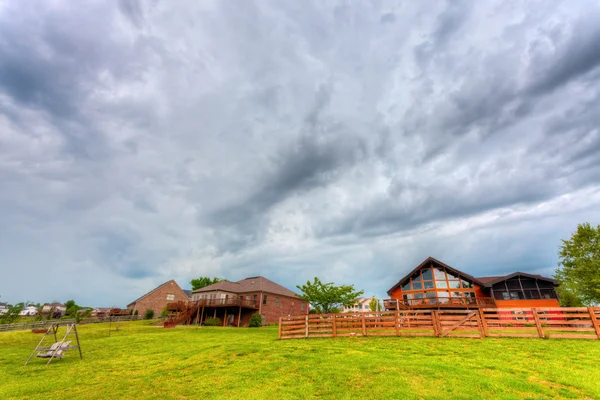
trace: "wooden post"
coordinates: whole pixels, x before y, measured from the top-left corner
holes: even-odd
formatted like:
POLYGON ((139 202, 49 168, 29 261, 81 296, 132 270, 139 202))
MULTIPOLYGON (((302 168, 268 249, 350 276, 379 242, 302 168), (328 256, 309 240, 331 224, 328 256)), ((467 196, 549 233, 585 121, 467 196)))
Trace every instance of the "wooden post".
POLYGON ((309 334, 309 326, 308 315, 306 315, 305 320, 305 337, 308 338, 309 334))
POLYGON ((532 308, 532 312, 533 316, 538 332, 538 334, 540 338, 544 338, 544 334, 543 329, 540 322, 539 317, 537 313, 537 309, 536 308, 532 308))
POLYGON ((596 332, 597 337, 600 339, 600 327, 597 318, 595 314, 595 308, 591 307, 588 307, 588 312, 589 312, 592 323, 596 332))
POLYGON ((227 326, 226 325, 227 315, 227 310, 225 307, 224 316, 223 327, 227 326))
POLYGON ((483 330, 483 326, 480 314, 478 311, 476 314, 476 318, 479 332, 480 338, 483 338, 485 335, 483 330))
POLYGON ((202 325, 204 317, 204 311, 205 307, 203 305, 200 317, 200 321, 199 325, 202 325))
POLYGON ((337 335, 337 328, 336 324, 337 324, 336 320, 336 316, 337 315, 333 314, 332 319, 332 332, 334 339, 337 335))
POLYGON ((482 325, 483 331, 483 333, 485 337, 489 336, 489 333, 486 318, 485 320, 485 315, 482 309, 480 309, 479 312, 480 320, 482 325))
POLYGON ((397 309, 396 312, 394 314, 394 319, 396 334, 396 336, 399 336, 400 334, 399 317, 399 312, 397 309))
POLYGON ((368 335, 366 333, 366 328, 365 315, 363 312, 362 317, 362 332, 363 336, 364 336, 368 335))
MULTIPOLYGON (((283 317, 281 317, 280 316, 279 321, 278 336, 280 340, 282 337, 282 321, 283 317)), ((238 328, 239 326, 239 319, 238 321, 238 328)), ((240 309, 241 311, 241 306, 240 309)))
POLYGON ((432 325, 434 331, 434 335, 439 337, 440 335, 440 333, 438 323, 438 318, 437 311, 431 311, 431 315, 432 325))
MULTIPOLYGON (((237 323, 237 327, 239 328, 241 319, 241 312, 242 308, 240 305, 239 310, 238 319, 237 323)), ((281 332, 281 329, 280 330, 281 332)))

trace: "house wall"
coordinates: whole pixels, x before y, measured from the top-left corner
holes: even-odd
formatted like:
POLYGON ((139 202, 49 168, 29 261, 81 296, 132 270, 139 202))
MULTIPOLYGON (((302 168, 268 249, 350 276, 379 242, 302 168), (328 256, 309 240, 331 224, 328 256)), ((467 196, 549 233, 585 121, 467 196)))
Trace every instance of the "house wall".
POLYGON ((148 309, 153 309, 155 317, 158 317, 166 306, 166 303, 182 301, 187 303, 188 299, 187 295, 182 290, 176 282, 169 282, 136 302, 129 305, 127 309, 134 311, 132 312, 138 311, 138 314, 143 317, 148 309), (174 294, 174 300, 167 300, 168 294, 174 294))
POLYGON ((537 308, 556 307, 560 307, 559 301, 556 299, 522 299, 518 300, 495 300, 497 308, 537 308))
POLYGON ((298 298, 294 298, 271 293, 263 292, 261 298, 259 295, 260 303, 260 313, 264 318, 264 324, 279 323, 279 317, 293 315, 303 315, 308 314, 309 308, 307 302, 298 298), (264 304, 264 296, 267 296, 266 304, 264 304), (304 304, 304 310, 302 310, 302 304, 304 304), (277 299, 279 300, 277 304, 277 299))

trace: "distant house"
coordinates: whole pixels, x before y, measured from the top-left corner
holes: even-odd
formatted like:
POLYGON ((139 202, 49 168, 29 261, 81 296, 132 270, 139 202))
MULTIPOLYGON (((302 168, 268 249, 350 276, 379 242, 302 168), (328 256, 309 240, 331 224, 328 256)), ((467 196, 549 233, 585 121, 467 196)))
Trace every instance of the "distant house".
POLYGON ((168 303, 181 301, 186 303, 190 300, 188 296, 173 279, 162 284, 134 301, 127 306, 127 309, 134 313, 137 311, 140 316, 142 316, 150 309, 154 310, 154 315, 159 316, 168 303))
POLYGON ((225 326, 248 326, 252 315, 258 313, 262 316, 263 324, 276 323, 281 316, 307 314, 309 310, 308 303, 298 297, 296 293, 266 278, 258 276, 244 279, 236 282, 222 281, 193 291, 192 300, 203 307, 201 320, 212 317, 219 317, 225 326))
POLYGON ((91 313, 91 317, 102 318, 109 316, 109 315, 111 308, 94 308, 91 313))
POLYGON ((372 298, 363 297, 359 297, 352 306, 343 306, 340 308, 340 312, 344 313, 349 312, 363 312, 368 311, 370 310, 370 306, 369 306, 372 299, 372 298))
POLYGON ((41 312, 41 314, 45 314, 45 315, 49 314, 53 316, 58 314, 59 312, 61 317, 62 316, 66 313, 66 306, 60 303, 49 303, 51 304, 46 304, 42 307, 41 312))
POLYGON ((384 301, 385 307, 389 309, 440 308, 479 308, 483 307, 500 308, 559 307, 558 297, 555 289, 559 284, 554 279, 522 272, 516 272, 508 275, 477 278, 454 268, 436 259, 429 257, 408 274, 402 278, 387 292, 392 298, 384 301))
POLYGON ((0 302, 0 315, 3 315, 7 313, 9 309, 8 305, 9 304, 0 302))
POLYGON ((38 308, 34 306, 27 306, 22 309, 19 314, 21 316, 34 316, 38 314, 38 308))

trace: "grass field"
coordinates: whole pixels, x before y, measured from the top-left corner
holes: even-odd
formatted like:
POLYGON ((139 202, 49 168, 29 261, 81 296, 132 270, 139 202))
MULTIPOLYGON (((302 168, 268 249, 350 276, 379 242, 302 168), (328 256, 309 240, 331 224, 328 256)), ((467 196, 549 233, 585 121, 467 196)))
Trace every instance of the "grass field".
POLYGON ((84 358, 81 362, 75 350, 46 367, 43 359, 34 358, 27 367, 22 365, 41 337, 30 332, 0 333, 0 399, 120 399, 147 398, 151 399, 216 398, 238 399, 327 398, 409 399, 414 398, 448 399, 471 398, 539 399, 548 398, 600 398, 600 341, 576 340, 509 339, 367 338, 361 337, 278 341, 276 328, 251 329, 178 327, 173 329, 152 326, 145 321, 120 324, 120 331, 109 334, 108 324, 79 325, 84 358))

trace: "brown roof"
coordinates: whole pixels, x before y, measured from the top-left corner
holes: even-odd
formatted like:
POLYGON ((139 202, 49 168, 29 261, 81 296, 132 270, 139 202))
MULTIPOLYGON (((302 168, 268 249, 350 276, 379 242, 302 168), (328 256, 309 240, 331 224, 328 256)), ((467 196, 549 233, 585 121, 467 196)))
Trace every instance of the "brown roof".
POLYGON ((134 304, 143 298, 151 294, 160 288, 172 282, 183 292, 183 291, 175 281, 175 280, 172 279, 158 286, 152 290, 135 300, 126 306, 128 307, 134 304))
POLYGON ((197 293, 213 291, 217 290, 233 292, 234 293, 242 293, 260 291, 292 297, 297 297, 297 294, 290 290, 266 278, 258 276, 259 277, 252 277, 240 280, 236 282, 223 281, 198 289, 193 291, 193 293, 197 293))
POLYGON ((503 277, 505 276, 493 276, 489 277, 478 277, 477 279, 483 283, 483 284, 487 284, 487 283, 498 279, 503 277))
POLYGON ((440 266, 448 269, 461 277, 483 286, 483 282, 469 274, 465 273, 454 268, 432 257, 429 257, 426 259, 410 272, 401 279, 391 288, 386 292, 391 295, 392 291, 403 284, 407 280, 417 271, 425 266, 430 262, 434 263, 440 266))
POLYGON ((538 274, 531 274, 520 272, 516 272, 511 274, 503 276, 498 276, 478 278, 477 279, 483 282, 486 287, 490 287, 494 284, 511 278, 517 276, 523 276, 535 279, 546 281, 558 286, 558 282, 551 278, 544 277, 538 274))

